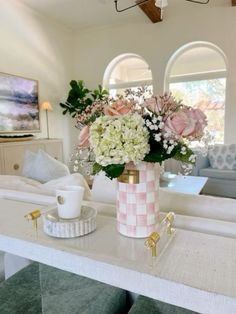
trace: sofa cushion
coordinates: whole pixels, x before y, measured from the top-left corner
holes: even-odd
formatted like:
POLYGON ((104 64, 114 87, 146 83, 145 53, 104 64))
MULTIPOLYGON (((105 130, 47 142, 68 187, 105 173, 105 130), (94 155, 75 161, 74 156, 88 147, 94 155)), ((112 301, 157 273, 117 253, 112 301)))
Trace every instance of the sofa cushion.
POLYGON ((51 180, 66 176, 70 174, 69 168, 66 165, 59 161, 55 159, 42 150, 38 150, 37 154, 31 153, 27 153, 26 157, 26 161, 30 159, 30 166, 25 162, 24 161, 24 166, 22 172, 26 177, 36 180, 40 182, 44 183, 51 180))
POLYGON ((232 144, 228 145, 215 145, 209 149, 208 156, 211 167, 215 169, 233 170, 234 168, 236 171, 236 144, 232 144))
POLYGON ((24 177, 30 178, 30 175, 32 170, 34 166, 34 162, 36 157, 36 153, 32 152, 33 151, 26 150, 24 155, 23 162, 22 170, 21 175, 24 177))
POLYGON ((204 168, 199 170, 199 175, 202 176, 210 178, 214 178, 226 180, 236 180, 236 171, 234 170, 223 170, 215 169, 208 167, 210 168, 204 168))

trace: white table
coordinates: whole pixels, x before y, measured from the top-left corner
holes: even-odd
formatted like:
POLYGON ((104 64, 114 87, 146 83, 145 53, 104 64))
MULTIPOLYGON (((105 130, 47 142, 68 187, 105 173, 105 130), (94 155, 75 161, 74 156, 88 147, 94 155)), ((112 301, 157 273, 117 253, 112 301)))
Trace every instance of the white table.
POLYGON ((116 222, 115 218, 99 215, 97 219, 97 230, 89 235, 80 238, 70 239, 56 239, 43 234, 40 224, 37 236, 29 223, 23 217, 26 213, 36 208, 43 207, 38 205, 3 199, 0 199, 0 250, 14 254, 53 266, 71 272, 81 275, 149 297, 204 313, 235 313, 236 305, 236 240, 229 238, 182 230, 177 230, 176 235, 154 267, 151 267, 149 253, 144 246, 144 241, 140 239, 129 239, 119 234, 116 230, 116 222))
POLYGON ((172 191, 177 192, 191 194, 199 194, 203 188, 206 183, 208 179, 207 177, 193 176, 189 176, 177 175, 172 181, 168 183, 163 181, 161 183, 161 188, 163 189, 172 191))

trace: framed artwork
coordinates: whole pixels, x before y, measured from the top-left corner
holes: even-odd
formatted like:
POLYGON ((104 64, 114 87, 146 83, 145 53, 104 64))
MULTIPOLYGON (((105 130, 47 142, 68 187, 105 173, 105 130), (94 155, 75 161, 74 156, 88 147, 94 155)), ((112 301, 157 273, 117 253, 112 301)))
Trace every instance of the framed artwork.
POLYGON ((22 77, 4 73, 0 73, 0 133, 39 132, 40 130, 39 112, 38 89, 38 81, 22 77))

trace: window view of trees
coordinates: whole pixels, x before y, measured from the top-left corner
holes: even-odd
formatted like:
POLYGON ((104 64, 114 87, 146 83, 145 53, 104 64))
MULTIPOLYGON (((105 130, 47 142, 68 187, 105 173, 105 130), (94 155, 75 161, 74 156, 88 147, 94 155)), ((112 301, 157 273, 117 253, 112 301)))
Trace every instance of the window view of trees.
POLYGON ((224 124, 225 104, 225 100, 226 78, 216 78, 218 79, 199 80, 189 81, 170 83, 170 90, 177 99, 182 100, 184 104, 191 106, 195 108, 199 108, 204 111, 208 119, 208 130, 210 134, 213 138, 216 143, 223 143, 224 139, 224 124))

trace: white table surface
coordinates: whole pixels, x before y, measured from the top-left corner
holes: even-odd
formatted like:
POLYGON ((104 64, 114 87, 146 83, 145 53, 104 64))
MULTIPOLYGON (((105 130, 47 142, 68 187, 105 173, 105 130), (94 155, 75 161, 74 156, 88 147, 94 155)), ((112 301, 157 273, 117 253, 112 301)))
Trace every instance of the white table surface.
POLYGON ((161 181, 161 188, 166 190, 183 193, 192 194, 199 194, 203 188, 206 183, 208 179, 207 177, 193 176, 189 176, 177 175, 173 180, 169 182, 161 181))
POLYGON ((144 246, 144 240, 127 238, 119 234, 116 230, 116 222, 115 218, 99 215, 97 219, 97 230, 89 235, 80 238, 68 239, 57 239, 50 237, 43 233, 40 223, 37 236, 30 223, 25 220, 24 215, 34 209, 43 207, 38 205, 3 199, 0 199, 0 250, 21 256, 81 275, 140 294, 169 303, 188 308, 201 313, 224 313, 230 314, 236 313, 236 240, 229 238, 182 230, 177 230, 175 237, 154 266, 150 265, 149 253, 144 246))

